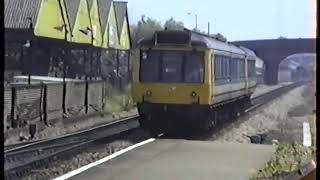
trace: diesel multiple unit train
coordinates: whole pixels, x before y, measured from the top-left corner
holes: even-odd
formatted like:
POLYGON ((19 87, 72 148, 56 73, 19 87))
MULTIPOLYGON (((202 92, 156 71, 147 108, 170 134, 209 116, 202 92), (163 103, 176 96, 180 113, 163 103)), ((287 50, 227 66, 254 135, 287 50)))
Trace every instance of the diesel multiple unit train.
POLYGON ((187 128, 203 128, 207 129, 213 127, 220 122, 237 117, 239 113, 243 112, 250 103, 250 98, 256 86, 255 73, 255 62, 256 56, 254 52, 246 48, 237 46, 220 39, 185 29, 184 31, 161 31, 155 32, 154 36, 150 38, 141 40, 138 46, 134 51, 133 68, 133 80, 132 89, 133 99, 137 104, 140 117, 139 121, 142 128, 155 133, 165 132, 173 128, 175 131, 187 128))

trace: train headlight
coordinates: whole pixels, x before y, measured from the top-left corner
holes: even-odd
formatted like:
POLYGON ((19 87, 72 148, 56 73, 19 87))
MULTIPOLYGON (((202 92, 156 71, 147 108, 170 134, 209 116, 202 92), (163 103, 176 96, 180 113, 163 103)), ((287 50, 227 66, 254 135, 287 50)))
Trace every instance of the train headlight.
POLYGON ((147 96, 151 96, 152 94, 151 90, 148 90, 146 93, 147 96))
POLYGON ((191 94, 191 97, 195 98, 197 96, 196 92, 193 91, 191 94))

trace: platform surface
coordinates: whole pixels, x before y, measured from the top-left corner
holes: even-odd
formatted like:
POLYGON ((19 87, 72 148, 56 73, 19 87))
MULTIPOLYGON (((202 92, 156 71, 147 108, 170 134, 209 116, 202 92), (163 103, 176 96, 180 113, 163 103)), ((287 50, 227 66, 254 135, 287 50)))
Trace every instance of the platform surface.
POLYGON ((243 180, 248 180, 253 172, 263 167, 271 158, 275 151, 275 147, 271 145, 261 145, 233 143, 218 143, 206 141, 169 140, 164 139, 157 139, 156 141, 149 143, 125 153, 111 160, 89 169, 81 173, 70 178, 73 180, 94 180, 98 179, 109 180, 201 180, 243 180))

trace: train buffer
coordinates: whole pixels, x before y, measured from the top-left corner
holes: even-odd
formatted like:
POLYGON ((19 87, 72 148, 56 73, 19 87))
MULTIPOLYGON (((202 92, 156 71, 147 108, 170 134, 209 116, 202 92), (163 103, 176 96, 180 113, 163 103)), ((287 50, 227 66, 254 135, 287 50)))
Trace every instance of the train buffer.
MULTIPOLYGON (((114 158, 92 167, 82 172, 75 173, 71 172, 72 176, 68 179, 81 180, 91 179, 116 180, 126 180, 130 179, 145 180, 176 180, 215 179, 219 180, 238 179, 248 180, 252 174, 262 168, 272 157, 275 152, 275 146, 270 145, 252 144, 228 143, 222 143, 202 141, 172 140, 159 139, 155 140, 124 153, 114 158)), ((62 178, 57 178, 61 180, 62 178)))

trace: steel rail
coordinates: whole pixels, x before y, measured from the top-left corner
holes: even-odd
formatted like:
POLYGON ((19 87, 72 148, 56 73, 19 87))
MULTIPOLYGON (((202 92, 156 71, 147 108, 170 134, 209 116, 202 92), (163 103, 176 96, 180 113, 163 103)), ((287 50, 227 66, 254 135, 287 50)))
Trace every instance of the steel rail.
POLYGON ((195 136, 187 137, 189 138, 199 140, 205 140, 209 138, 213 141, 212 136, 213 134, 217 135, 214 139, 218 138, 220 136, 219 133, 223 132, 221 131, 232 127, 231 125, 235 123, 240 124, 249 119, 243 117, 249 116, 248 112, 252 112, 257 109, 263 105, 265 105, 271 101, 279 97, 285 93, 289 91, 306 83, 307 82, 296 82, 291 84, 277 88, 265 93, 259 95, 253 98, 251 98, 251 103, 249 107, 245 110, 245 112, 237 116, 237 118, 228 120, 227 121, 223 121, 223 123, 218 123, 217 126, 216 126, 211 129, 206 133, 201 135, 197 134, 195 136))
POLYGON ((252 106, 248 108, 245 112, 249 112, 259 107, 276 98, 289 91, 306 83, 307 82, 298 82, 294 83, 284 86, 278 88, 265 93, 255 97, 251 99, 252 106))
POLYGON ((73 133, 72 133, 54 138, 39 141, 17 147, 4 151, 4 156, 5 162, 4 167, 5 175, 6 179, 16 178, 18 176, 23 176, 23 174, 32 168, 40 165, 41 163, 38 161, 44 161, 60 154, 63 154, 74 151, 77 149, 84 147, 97 140, 115 135, 129 130, 138 127, 138 115, 134 115, 129 117, 123 118, 113 122, 96 127, 73 133))
MULTIPOLYGON (((110 123, 101 125, 97 127, 92 128, 61 136, 49 139, 41 140, 33 142, 16 147, 5 150, 4 154, 5 160, 5 165, 4 170, 6 179, 15 178, 18 176, 22 176, 24 172, 42 163, 38 162, 49 160, 49 159, 62 154, 66 155, 84 147, 97 140, 115 135, 129 130, 135 128, 139 126, 137 121, 138 115, 135 115, 128 117, 117 120, 110 123)), ((288 91, 304 84, 303 82, 299 82, 284 86, 258 96, 252 99, 252 106, 246 112, 251 111, 283 94, 288 91)))

